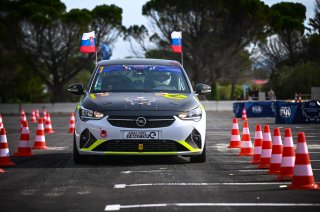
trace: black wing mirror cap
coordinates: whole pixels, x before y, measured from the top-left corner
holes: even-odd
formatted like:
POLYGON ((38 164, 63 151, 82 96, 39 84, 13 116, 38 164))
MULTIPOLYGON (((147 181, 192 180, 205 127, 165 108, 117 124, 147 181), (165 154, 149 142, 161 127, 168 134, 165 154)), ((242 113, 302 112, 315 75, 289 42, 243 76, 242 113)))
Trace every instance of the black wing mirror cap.
POLYGON ((67 89, 68 91, 69 92, 73 94, 81 95, 84 94, 85 90, 84 89, 84 85, 80 83, 77 83, 69 85, 67 89))
POLYGON ((211 87, 209 85, 203 84, 197 84, 196 87, 196 93, 200 95, 209 94, 211 91, 211 87))

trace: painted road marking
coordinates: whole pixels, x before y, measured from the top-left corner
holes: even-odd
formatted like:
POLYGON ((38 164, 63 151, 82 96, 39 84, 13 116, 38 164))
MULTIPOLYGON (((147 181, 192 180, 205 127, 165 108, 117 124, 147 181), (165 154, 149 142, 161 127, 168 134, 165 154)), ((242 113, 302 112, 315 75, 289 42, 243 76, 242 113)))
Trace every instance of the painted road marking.
POLYGON ((66 150, 69 148, 67 147, 48 147, 47 150, 54 150, 59 151, 66 150))
POLYGON ((121 209, 143 208, 147 208, 166 207, 174 206, 179 207, 260 207, 258 206, 265 207, 315 207, 319 207, 320 205, 320 204, 314 203, 161 203, 159 204, 146 204, 124 205, 116 204, 110 205, 106 205, 105 210, 106 211, 118 211, 121 209))
POLYGON ((152 173, 159 172, 163 172, 166 170, 148 170, 146 171, 121 171, 120 174, 124 174, 137 173, 152 173))
MULTIPOLYGON (((236 185, 277 185, 284 185, 291 184, 291 182, 262 182, 258 183, 153 183, 135 184, 115 184, 114 187, 115 188, 117 189, 131 187, 137 187, 156 186, 211 186, 236 185)), ((265 169, 264 171, 266 171, 265 169)))

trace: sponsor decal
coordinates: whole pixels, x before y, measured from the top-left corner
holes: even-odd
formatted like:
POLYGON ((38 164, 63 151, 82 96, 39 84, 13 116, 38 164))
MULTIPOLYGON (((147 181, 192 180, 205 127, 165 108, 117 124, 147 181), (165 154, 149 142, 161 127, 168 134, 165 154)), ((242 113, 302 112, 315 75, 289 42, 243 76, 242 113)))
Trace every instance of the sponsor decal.
POLYGON ((124 131, 124 139, 158 139, 159 137, 159 132, 157 131, 124 131))
POLYGON ((289 118, 291 115, 291 111, 290 107, 280 107, 279 113, 280 111, 280 116, 283 118, 289 118))
POLYGON ((132 105, 137 105, 135 104, 142 105, 153 105, 151 104, 157 100, 155 98, 149 99, 148 99, 144 97, 137 97, 133 99, 125 98, 125 102, 126 101, 132 105))
POLYGON ((233 104, 233 108, 234 114, 238 114, 240 110, 240 104, 233 104))
POLYGON ((262 113, 263 109, 262 106, 258 105, 254 105, 252 108, 252 112, 255 114, 259 114, 262 113))
POLYGON ((106 130, 104 130, 100 129, 100 135, 103 139, 104 138, 108 135, 107 134, 106 130))
POLYGON ((303 117, 304 117, 305 121, 315 121, 319 122, 320 120, 320 108, 318 102, 319 101, 310 101, 312 102, 308 102, 302 103, 302 104, 301 108, 303 117))

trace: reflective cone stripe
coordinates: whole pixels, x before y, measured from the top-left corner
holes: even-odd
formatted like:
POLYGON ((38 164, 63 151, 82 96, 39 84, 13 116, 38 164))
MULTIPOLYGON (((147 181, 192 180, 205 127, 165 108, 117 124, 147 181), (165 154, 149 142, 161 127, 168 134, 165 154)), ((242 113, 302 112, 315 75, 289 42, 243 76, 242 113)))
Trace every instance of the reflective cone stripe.
POLYGON ((6 132, 5 128, 2 128, 0 131, 0 166, 12 166, 16 165, 16 164, 12 162, 10 156, 9 149, 7 141, 6 132))
POLYGON ((237 118, 234 118, 233 121, 232 129, 231 133, 231 137, 230 142, 228 148, 240 148, 241 146, 240 134, 238 125, 237 118))
POLYGON ((43 111, 43 117, 45 123, 47 120, 47 112, 45 108, 43 111))
POLYGON ((71 111, 70 116, 69 129, 69 133, 74 133, 75 127, 75 119, 73 111, 72 113, 71 111))
POLYGON ((242 112, 242 120, 247 120, 246 110, 245 107, 243 107, 242 112))
POLYGON ((263 141, 262 145, 261 156, 260 165, 257 166, 257 168, 262 168, 262 169, 266 168, 266 169, 270 167, 270 162, 272 150, 272 143, 271 136, 270 132, 269 125, 265 125, 264 128, 263 141))
POLYGON ((36 123, 36 117, 35 112, 33 109, 32 112, 31 122, 36 123))
POLYGON ((45 140, 45 134, 43 124, 43 119, 41 118, 39 118, 38 125, 36 133, 35 140, 34 144, 33 149, 47 149, 46 143, 45 140))
POLYGON ((0 115, 0 131, 3 127, 4 128, 2 117, 1 113, 0 115))
POLYGON ((272 148, 272 152, 270 162, 270 167, 268 172, 266 173, 271 174, 278 174, 280 173, 281 163, 283 148, 280 132, 280 130, 279 128, 275 128, 274 131, 273 141, 272 148))
POLYGON ((314 179, 313 173, 311 165, 307 146, 304 132, 299 132, 298 135, 298 140, 296 152, 296 156, 293 175, 292 180, 292 184, 287 188, 290 190, 300 189, 305 190, 309 190, 320 189, 318 184, 315 184, 314 179))
POLYGON ((14 156, 32 156, 35 154, 32 151, 30 144, 30 137, 29 133, 28 124, 25 120, 23 123, 22 133, 21 131, 19 146, 18 149, 16 153, 14 153, 14 156))
POLYGON ((36 109, 35 112, 36 118, 39 119, 40 118, 40 114, 38 109, 36 109))
POLYGON ((52 128, 51 120, 50 115, 51 114, 47 113, 47 118, 45 122, 45 133, 52 134, 50 133, 54 133, 53 129, 52 128))
POLYGON ((243 126, 243 130, 241 142, 241 146, 240 153, 239 152, 238 156, 252 156, 253 154, 253 150, 251 140, 249 128, 248 123, 247 121, 244 121, 243 126))
POLYGON ((281 161, 280 174, 280 175, 275 179, 279 181, 286 180, 291 180, 293 175, 294 166, 295 160, 295 156, 294 147, 291 130, 290 128, 286 128, 285 131, 283 148, 283 152, 281 161))
POLYGON ((23 110, 21 111, 20 122, 20 127, 21 125, 20 130, 21 133, 23 126, 23 122, 26 121, 27 121, 25 111, 23 110))
POLYGON ((259 164, 261 159, 261 154, 263 138, 261 127, 261 125, 259 124, 257 124, 256 127, 254 139, 254 143, 253 156, 251 163, 254 164, 259 164))

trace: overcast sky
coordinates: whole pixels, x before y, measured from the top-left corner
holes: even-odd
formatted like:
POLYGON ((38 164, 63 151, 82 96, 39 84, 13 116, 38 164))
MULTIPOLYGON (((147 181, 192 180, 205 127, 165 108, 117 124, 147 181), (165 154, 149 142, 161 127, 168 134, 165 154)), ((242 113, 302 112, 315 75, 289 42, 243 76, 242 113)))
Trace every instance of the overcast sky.
MULTIPOLYGON (((122 8, 123 12, 122 14, 123 20, 122 24, 127 27, 131 25, 144 25, 148 28, 149 24, 148 19, 142 16, 142 7, 148 0, 80 0, 82 1, 76 0, 61 0, 66 6, 68 11, 74 8, 78 8, 81 9, 86 8, 90 10, 94 8, 95 6, 105 4, 109 5, 112 4, 116 5, 121 8, 122 8)), ((113 54, 111 58, 112 59, 124 58, 124 57, 134 55, 130 51, 129 44, 123 41, 120 37, 112 48, 113 54)), ((307 18, 313 17, 314 0, 302 0, 298 1, 290 0, 285 0, 291 2, 297 2, 301 3, 305 5, 307 9, 307 18)), ((269 5, 280 2, 282 2, 278 0, 264 0, 265 3, 269 5)))

